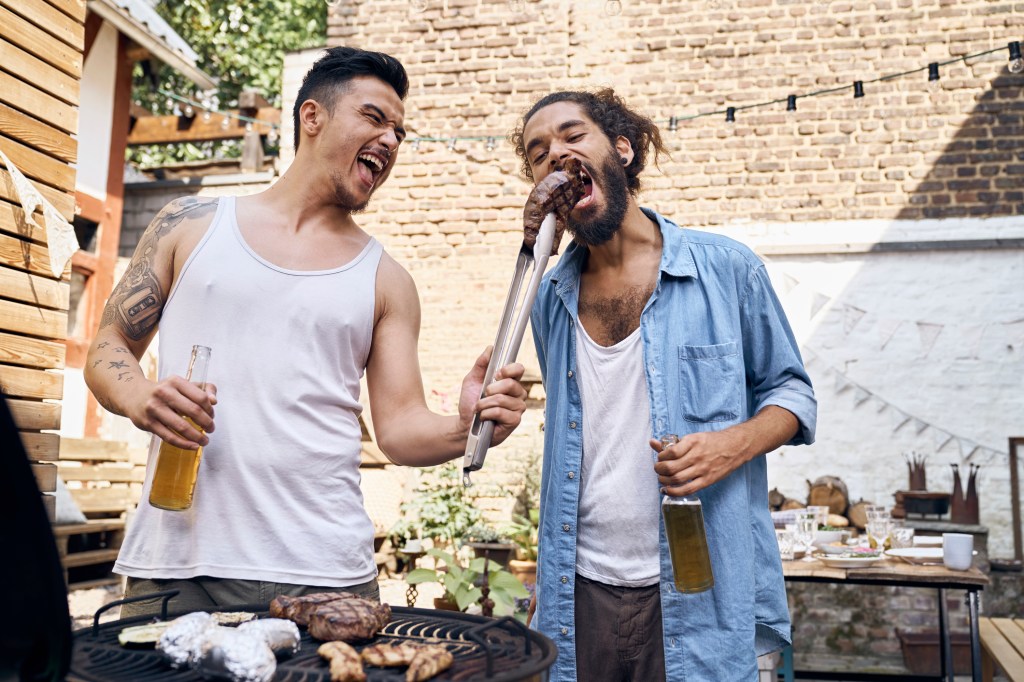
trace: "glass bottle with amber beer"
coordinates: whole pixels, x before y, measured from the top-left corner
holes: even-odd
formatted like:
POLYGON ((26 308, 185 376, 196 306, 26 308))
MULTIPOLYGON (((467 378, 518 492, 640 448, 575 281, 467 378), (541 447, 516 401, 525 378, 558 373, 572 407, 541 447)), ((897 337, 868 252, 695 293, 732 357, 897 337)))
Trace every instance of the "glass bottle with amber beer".
MULTIPOLYGON (((681 593, 693 593, 702 592, 714 586, 714 579, 708 549, 701 500, 694 495, 676 497, 665 495, 662 501, 662 510, 672 563, 675 589, 681 593)), ((678 436, 668 435, 661 438, 662 446, 667 447, 678 442, 678 436)))
MULTIPOLYGON (((177 447, 165 442, 161 442, 149 497, 149 502, 152 506, 171 511, 182 511, 191 507, 197 475, 202 453, 202 447, 192 450, 177 447)), ((209 347, 194 345, 185 379, 204 389, 211 351, 209 347)), ((195 428, 201 430, 189 417, 183 417, 195 428)))

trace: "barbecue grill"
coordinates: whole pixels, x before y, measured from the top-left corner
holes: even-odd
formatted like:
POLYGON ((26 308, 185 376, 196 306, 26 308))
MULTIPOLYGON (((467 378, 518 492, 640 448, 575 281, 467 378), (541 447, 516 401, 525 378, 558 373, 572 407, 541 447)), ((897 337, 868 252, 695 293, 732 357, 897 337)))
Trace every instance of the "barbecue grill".
MULTIPOLYGON (((371 643, 406 642, 443 645, 454 655, 454 664, 431 680, 440 681, 471 681, 506 682, 525 680, 547 682, 549 669, 556 659, 556 646, 545 636, 524 626, 513 618, 493 619, 457 612, 401 607, 392 607, 392 618, 371 643)), ((161 652, 152 649, 128 649, 119 644, 118 635, 123 628, 152 621, 150 615, 99 623, 100 613, 121 602, 113 602, 97 611, 93 626, 75 631, 71 668, 67 679, 71 682, 193 682, 202 678, 192 670, 172 670, 161 652)), ((301 649, 294 656, 278 662, 275 682, 329 682, 328 663, 317 654, 318 642, 301 627, 301 649)), ((368 682, 404 681, 404 668, 379 668, 365 666, 368 682)), ((245 605, 217 610, 254 612, 260 618, 269 617, 268 605, 245 605)), ((368 643, 355 646, 358 651, 368 643)), ((169 614, 169 619, 183 614, 169 614)))

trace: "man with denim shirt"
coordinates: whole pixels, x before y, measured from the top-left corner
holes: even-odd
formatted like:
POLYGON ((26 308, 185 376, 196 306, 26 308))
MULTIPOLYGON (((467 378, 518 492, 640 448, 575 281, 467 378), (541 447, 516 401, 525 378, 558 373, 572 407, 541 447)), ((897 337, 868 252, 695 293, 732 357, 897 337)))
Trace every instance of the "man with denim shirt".
POLYGON ((545 278, 532 312, 532 325, 547 396, 536 612, 532 625, 551 637, 560 649, 551 679, 590 682, 629 680, 744 681, 757 679, 756 657, 788 644, 790 627, 782 569, 767 502, 766 453, 783 445, 810 444, 814 437, 817 405, 794 338, 761 262, 747 247, 721 236, 682 229, 653 210, 639 207, 635 199, 649 154, 666 151, 653 121, 629 109, 611 89, 595 92, 556 92, 541 99, 527 112, 512 138, 527 178, 537 183, 571 157, 584 164, 586 192, 570 213, 567 225, 574 239, 556 267, 545 278), (715 586, 699 594, 677 593, 659 504, 661 492, 674 496, 697 494, 702 502, 715 586), (659 437, 678 433, 679 443, 663 449, 659 437))

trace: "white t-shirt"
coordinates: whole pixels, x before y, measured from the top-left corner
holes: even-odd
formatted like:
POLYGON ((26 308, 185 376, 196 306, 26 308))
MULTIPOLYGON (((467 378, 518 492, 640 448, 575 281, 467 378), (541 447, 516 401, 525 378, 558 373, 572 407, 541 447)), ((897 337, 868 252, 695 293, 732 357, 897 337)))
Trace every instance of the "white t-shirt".
POLYGON ((656 455, 649 445, 650 432, 649 401, 643 362, 643 352, 639 328, 624 340, 610 347, 602 347, 591 339, 581 324, 576 324, 577 374, 580 387, 583 417, 583 452, 578 519, 576 571, 584 577, 607 584, 628 587, 648 586, 659 582, 659 485, 654 468, 656 455))

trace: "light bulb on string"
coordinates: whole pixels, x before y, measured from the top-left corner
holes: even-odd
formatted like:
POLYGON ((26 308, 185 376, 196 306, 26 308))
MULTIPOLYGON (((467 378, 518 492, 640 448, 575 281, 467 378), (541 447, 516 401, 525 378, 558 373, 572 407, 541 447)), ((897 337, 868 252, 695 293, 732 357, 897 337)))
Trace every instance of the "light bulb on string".
POLYGON ((494 137, 488 137, 486 143, 486 151, 490 152, 494 151, 496 147, 496 141, 494 137))
POLYGON ((175 104, 174 100, 170 97, 167 97, 164 104, 166 110, 173 111, 175 104))
POLYGON ((668 129, 671 133, 677 131, 678 127, 678 118, 672 115, 669 119, 668 129))
POLYGON ((1008 44, 1009 58, 1008 70, 1014 74, 1018 74, 1024 72, 1024 58, 1022 58, 1020 43, 1019 41, 1013 41, 1008 44))
POLYGON ((456 138, 452 137, 454 138, 451 138, 447 146, 448 151, 455 151, 456 149, 456 138))
POLYGON ((735 122, 735 114, 736 110, 735 107, 729 106, 731 107, 727 107, 725 121, 728 122, 735 122))
POLYGON ((208 123, 211 119, 212 116, 210 111, 205 109, 202 115, 202 120, 204 123, 208 123))
POLYGON ((787 102, 786 111, 796 111, 797 107, 796 102, 798 96, 791 94, 787 96, 787 102))
POLYGON ((607 0, 604 7, 604 11, 607 16, 619 16, 622 12, 622 4, 620 0, 607 0))
POLYGON ((938 91, 941 87, 940 82, 939 63, 933 62, 928 64, 928 75, 927 86, 930 91, 938 91))
POLYGON ((254 128, 253 124, 251 121, 246 123, 245 127, 245 131, 247 132, 251 132, 254 128))
POLYGON ((413 12, 419 13, 425 11, 427 7, 427 0, 410 0, 410 7, 413 12))
POLYGON ((227 130, 229 126, 229 117, 225 115, 222 117, 221 128, 227 130))
POLYGON ((279 138, 277 127, 276 126, 271 128, 267 135, 267 139, 268 143, 272 145, 276 144, 279 138))
POLYGON ((191 104, 187 104, 183 110, 183 114, 186 118, 191 119, 195 116, 195 110, 191 104))

